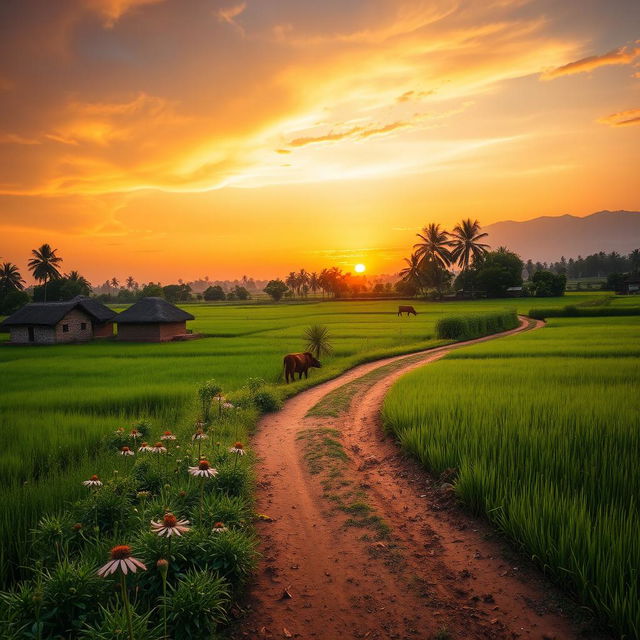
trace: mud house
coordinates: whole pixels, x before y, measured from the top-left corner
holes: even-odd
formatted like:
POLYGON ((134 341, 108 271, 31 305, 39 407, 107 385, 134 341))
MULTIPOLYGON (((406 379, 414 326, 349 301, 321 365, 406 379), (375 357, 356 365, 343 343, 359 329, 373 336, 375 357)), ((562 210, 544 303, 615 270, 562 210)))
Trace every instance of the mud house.
POLYGON ((61 302, 31 303, 26 305, 7 318, 2 322, 2 326, 10 331, 10 344, 53 344, 89 341, 98 337, 111 337, 113 333, 113 323, 116 313, 98 301, 83 297, 77 297, 69 301, 61 302))
POLYGON ((163 299, 158 297, 148 297, 140 300, 124 311, 117 315, 116 320, 118 328, 117 340, 126 341, 153 342, 163 342, 181 338, 187 335, 186 321, 194 319, 194 316, 182 310, 163 299))

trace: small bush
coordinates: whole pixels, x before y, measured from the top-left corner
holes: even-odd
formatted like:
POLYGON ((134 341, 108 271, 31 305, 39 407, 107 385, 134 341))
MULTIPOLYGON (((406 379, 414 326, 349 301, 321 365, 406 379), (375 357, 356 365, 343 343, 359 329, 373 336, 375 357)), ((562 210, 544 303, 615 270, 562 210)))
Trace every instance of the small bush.
POLYGON ((436 334, 439 339, 460 340, 468 340, 516 328, 519 323, 516 310, 506 310, 503 312, 474 315, 450 316, 439 319, 436 324, 436 334))
MULTIPOLYGON (((124 607, 120 606, 113 609, 101 608, 101 619, 92 625, 88 625, 86 629, 79 636, 80 640, 129 640, 128 623, 124 607)), ((160 640, 163 636, 163 630, 161 624, 154 627, 150 624, 151 611, 143 616, 132 610, 132 629, 134 637, 146 640, 160 640)))
POLYGON ((236 467, 227 465, 219 467, 215 486, 221 491, 228 496, 244 496, 248 495, 249 489, 249 478, 248 473, 245 468, 239 465, 236 467))
POLYGON ((210 638, 215 631, 218 625, 226 619, 226 608, 230 599, 229 591, 225 582, 210 571, 196 571, 188 572, 167 597, 169 612, 168 616, 175 640, 186 640, 210 638))
POLYGON ((262 388, 253 395, 253 401, 256 408, 262 413, 274 412, 281 408, 282 403, 278 395, 271 390, 262 388))

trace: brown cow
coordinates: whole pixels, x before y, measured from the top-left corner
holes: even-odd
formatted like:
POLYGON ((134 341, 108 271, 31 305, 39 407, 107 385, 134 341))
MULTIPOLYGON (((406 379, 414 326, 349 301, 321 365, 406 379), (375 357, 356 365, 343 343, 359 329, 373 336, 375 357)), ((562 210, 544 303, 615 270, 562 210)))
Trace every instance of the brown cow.
POLYGON ((398 308, 398 316, 401 316, 403 312, 406 312, 408 317, 410 314, 417 315, 417 313, 414 308, 413 306, 405 305, 406 306, 400 305, 398 308))
POLYGON ((289 377, 293 382, 295 379, 295 373, 299 373, 299 379, 301 379, 303 372, 306 378, 308 378, 308 369, 312 367, 315 368, 321 368, 322 366, 320 362, 309 352, 302 353, 289 354, 285 356, 283 361, 284 365, 286 382, 289 383, 289 377))

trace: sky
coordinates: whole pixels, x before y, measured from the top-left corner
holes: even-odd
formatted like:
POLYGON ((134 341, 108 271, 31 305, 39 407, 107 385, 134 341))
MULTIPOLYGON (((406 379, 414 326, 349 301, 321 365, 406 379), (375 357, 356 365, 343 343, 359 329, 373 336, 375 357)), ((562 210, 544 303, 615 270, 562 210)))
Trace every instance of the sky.
POLYGON ((274 277, 302 268, 312 271, 335 265, 347 271, 364 262, 368 273, 395 273, 409 254, 418 230, 431 221, 450 229, 460 218, 475 217, 483 224, 567 213, 580 216, 604 209, 640 210, 640 1, 631 0, 237 0, 6 0, 0 3, 0 260, 17 263, 29 283, 26 265, 31 249, 46 242, 57 248, 65 271, 78 270, 96 284, 112 277, 169 282, 199 278, 274 277))

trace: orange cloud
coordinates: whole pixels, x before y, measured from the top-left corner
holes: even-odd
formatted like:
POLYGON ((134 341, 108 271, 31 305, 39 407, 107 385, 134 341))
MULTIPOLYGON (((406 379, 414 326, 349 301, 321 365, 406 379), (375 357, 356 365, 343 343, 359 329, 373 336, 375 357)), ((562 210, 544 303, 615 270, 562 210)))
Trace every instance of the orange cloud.
POLYGON ((215 14, 219 22, 227 23, 235 28, 243 35, 245 34, 244 29, 235 19, 245 11, 246 7, 246 2, 240 2, 240 3, 226 7, 221 8, 216 11, 215 14))
POLYGON ((611 114, 607 116, 598 119, 598 122, 612 126, 617 126, 636 125, 640 124, 640 109, 632 109, 611 114))
POLYGON ((342 132, 334 133, 328 133, 324 135, 313 137, 314 136, 297 138, 287 143, 292 147, 300 147, 312 144, 341 141, 349 138, 358 139, 363 139, 388 133, 401 128, 411 126, 410 122, 393 122, 384 126, 372 127, 358 126, 350 128, 342 132))
MULTIPOLYGON (((550 80, 561 76, 587 72, 604 66, 615 65, 623 65, 630 64, 636 60, 640 55, 640 47, 635 47, 631 45, 618 48, 602 55, 596 55, 584 58, 564 65, 552 70, 545 72, 541 75, 541 79, 546 80, 550 80)), ((636 44, 640 44, 639 40, 636 44)))
POLYGON ((115 24, 124 14, 133 9, 147 5, 156 4, 165 0, 85 0, 86 5, 91 9, 102 15, 105 21, 104 23, 106 27, 113 27, 115 24))

